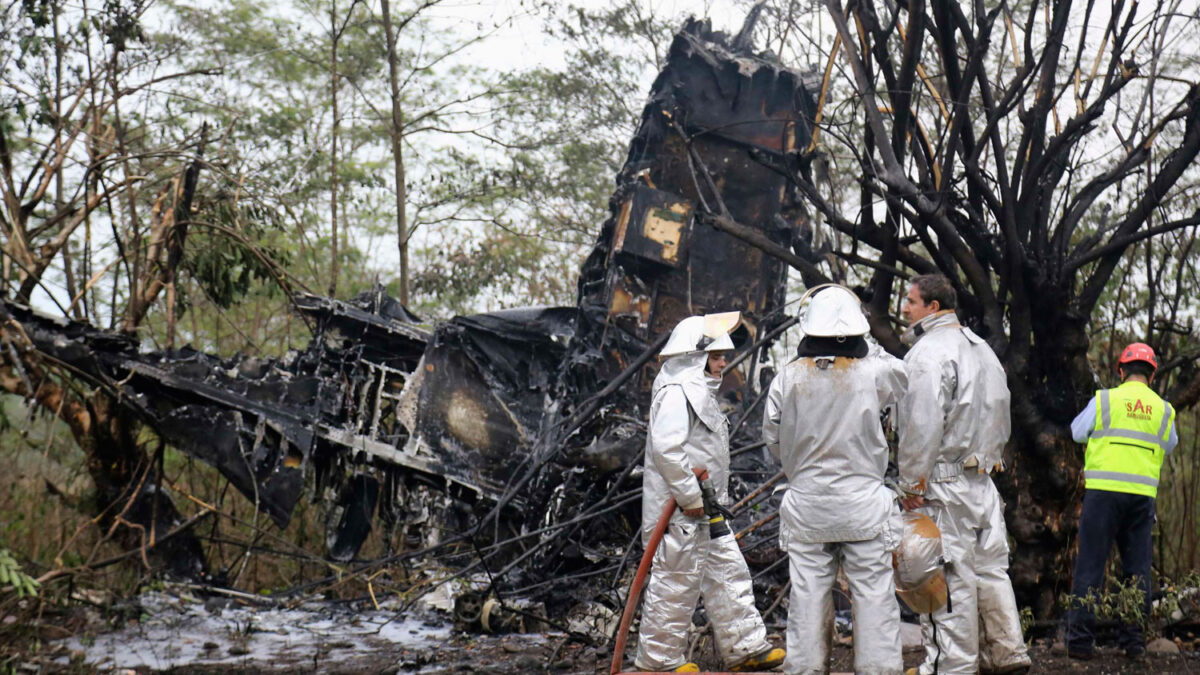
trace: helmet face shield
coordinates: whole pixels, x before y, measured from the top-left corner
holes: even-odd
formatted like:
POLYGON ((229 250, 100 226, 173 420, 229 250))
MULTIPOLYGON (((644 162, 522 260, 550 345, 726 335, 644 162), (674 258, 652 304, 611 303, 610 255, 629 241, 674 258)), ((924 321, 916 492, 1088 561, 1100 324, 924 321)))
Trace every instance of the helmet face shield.
POLYGON ((732 335, 741 324, 741 312, 725 312, 685 318, 677 324, 666 344, 660 353, 662 357, 701 352, 732 351, 735 347, 732 335))
POLYGON ((919 614, 928 614, 946 605, 948 594, 944 571, 943 547, 939 527, 927 516, 914 512, 902 513, 903 527, 900 544, 893 553, 893 566, 897 593, 909 608, 919 614))
POLYGON ((735 347, 731 335, 727 334, 723 334, 713 340, 703 348, 704 351, 709 352, 715 352, 732 351, 735 347))
POLYGON ((921 586, 911 590, 902 590, 897 587, 897 593, 901 599, 915 614, 929 614, 947 605, 948 589, 943 570, 940 569, 921 586))
MULTIPOLYGON (((703 329, 704 335, 716 339, 720 337, 729 337, 733 332, 741 323, 741 316, 739 311, 709 314, 703 316, 704 322, 703 329)), ((724 349, 732 349, 732 341, 729 341, 729 346, 724 349)), ((713 351, 713 349, 706 349, 706 351, 713 351)))

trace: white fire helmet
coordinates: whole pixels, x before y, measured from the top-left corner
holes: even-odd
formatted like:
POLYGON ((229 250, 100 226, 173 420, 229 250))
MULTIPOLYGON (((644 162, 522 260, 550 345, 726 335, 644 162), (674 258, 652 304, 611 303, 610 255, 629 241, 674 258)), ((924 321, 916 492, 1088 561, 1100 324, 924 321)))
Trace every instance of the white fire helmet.
POLYGON ((727 351, 735 348, 731 335, 741 322, 740 312, 735 311, 688 317, 682 320, 677 324, 666 344, 659 354, 664 357, 699 352, 727 351))
POLYGON ((928 614, 946 605, 948 592, 943 567, 944 563, 941 533, 934 521, 925 515, 911 511, 902 513, 903 531, 899 547, 892 553, 896 591, 908 607, 918 614, 928 614))
POLYGON ((849 337, 866 335, 870 329, 859 298, 847 287, 837 284, 822 284, 808 290, 801 299, 801 312, 800 327, 806 336, 823 337, 849 337), (805 307, 805 299, 809 301, 805 307))

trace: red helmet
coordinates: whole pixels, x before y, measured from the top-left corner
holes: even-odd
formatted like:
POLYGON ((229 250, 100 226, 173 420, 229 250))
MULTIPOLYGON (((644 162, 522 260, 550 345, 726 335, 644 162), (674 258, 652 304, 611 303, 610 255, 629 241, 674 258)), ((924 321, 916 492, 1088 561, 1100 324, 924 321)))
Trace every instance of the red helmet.
POLYGON ((1132 343, 1125 347, 1118 360, 1118 364, 1125 364, 1137 361, 1147 362, 1157 370, 1158 364, 1154 351, 1148 344, 1138 342, 1132 343))

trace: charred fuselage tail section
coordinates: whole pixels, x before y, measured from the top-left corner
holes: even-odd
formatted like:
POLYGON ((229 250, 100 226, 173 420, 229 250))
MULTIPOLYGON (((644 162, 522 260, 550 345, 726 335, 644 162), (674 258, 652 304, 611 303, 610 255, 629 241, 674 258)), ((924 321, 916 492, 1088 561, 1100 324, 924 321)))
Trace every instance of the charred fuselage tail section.
MULTIPOLYGON (((783 321, 787 266, 758 249, 706 224, 709 216, 724 215, 787 246, 793 227, 789 214, 792 200, 785 177, 760 161, 763 156, 792 158, 804 152, 812 137, 814 101, 800 74, 782 66, 770 55, 754 55, 746 43, 711 30, 708 21, 691 20, 675 37, 665 65, 655 82, 610 204, 610 215, 582 269, 578 285, 580 316, 576 342, 563 370, 563 387, 586 395, 599 390, 658 338, 687 316, 720 311, 742 310, 746 331, 743 340, 755 340, 783 321)), ((643 419, 649 388, 659 364, 654 358, 614 397, 607 411, 643 419)), ((756 359, 728 373, 722 389, 736 405, 742 403, 756 359)), ((593 421, 583 439, 597 438, 614 425, 603 414, 593 421)))
MULTIPOLYGON (((786 178, 756 159, 763 154, 783 156, 805 150, 811 138, 814 103, 800 76, 767 56, 755 55, 703 21, 691 21, 676 35, 664 68, 656 80, 610 204, 611 213, 583 267, 578 288, 582 317, 577 350, 594 349, 605 356, 593 375, 585 368, 574 375, 585 392, 618 373, 635 355, 686 316, 740 309, 752 339, 781 322, 787 269, 783 263, 705 223, 707 215, 723 214, 784 244, 789 243, 792 224, 784 217, 789 200, 786 178)), ((646 393, 658 366, 653 360, 639 376, 638 392, 646 393)), ((726 387, 739 387, 745 375, 731 372, 726 387)), ((572 365, 593 361, 576 356, 572 365)))

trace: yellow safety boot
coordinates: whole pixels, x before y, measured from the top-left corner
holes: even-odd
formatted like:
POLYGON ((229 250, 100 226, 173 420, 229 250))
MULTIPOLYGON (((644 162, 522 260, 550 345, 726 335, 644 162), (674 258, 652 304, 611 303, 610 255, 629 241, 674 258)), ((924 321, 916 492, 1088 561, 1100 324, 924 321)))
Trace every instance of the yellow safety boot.
POLYGON ((730 669, 734 672, 754 672, 772 670, 777 668, 782 665, 786 657, 786 651, 781 648, 772 648, 753 656, 752 656, 737 666, 730 669))

